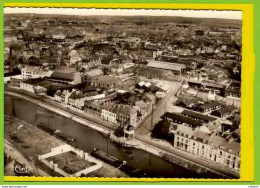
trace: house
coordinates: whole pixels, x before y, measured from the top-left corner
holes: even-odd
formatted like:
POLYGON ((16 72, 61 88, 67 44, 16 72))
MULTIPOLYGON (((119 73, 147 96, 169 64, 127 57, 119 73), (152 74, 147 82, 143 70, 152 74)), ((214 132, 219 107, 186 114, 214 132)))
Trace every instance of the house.
POLYGON ((93 70, 86 71, 82 76, 82 82, 87 84, 88 85, 92 85, 96 82, 99 77, 103 75, 103 72, 99 69, 91 69, 93 70))
POLYGON ((125 126, 130 124, 131 125, 135 127, 137 122, 137 110, 128 105, 119 104, 111 103, 113 102, 109 102, 102 105, 101 117, 103 120, 108 121, 113 123, 124 127, 125 126))
POLYGON ((149 108, 147 103, 146 103, 142 100, 137 101, 135 102, 135 106, 138 107, 139 110, 142 115, 146 114, 148 110, 148 108, 149 108))
POLYGON ((178 125, 173 128, 175 129, 170 130, 170 133, 174 135, 174 141, 173 143, 174 147, 187 152, 193 154, 197 156, 214 162, 233 169, 239 172, 240 168, 240 144, 235 141, 228 141, 224 138, 214 134, 210 134, 199 129, 195 130, 190 127, 183 125, 178 125))
POLYGON ((220 109, 222 106, 221 104, 216 101, 207 103, 204 104, 199 106, 198 109, 200 112, 207 112, 220 109))
POLYGON ((214 111, 210 114, 217 117, 222 117, 232 114, 232 112, 233 112, 237 109, 233 106, 228 106, 214 111))
POLYGON ((85 108, 84 107, 85 101, 93 100, 103 98, 105 97, 105 94, 99 94, 97 90, 84 93, 82 91, 73 89, 69 97, 68 98, 68 105, 81 109, 85 108))
POLYGON ((68 100, 70 95, 71 95, 71 92, 67 90, 63 90, 63 91, 58 90, 54 95, 54 100, 60 103, 64 104, 68 104, 68 100))
POLYGON ((101 118, 102 108, 102 103, 97 101, 85 101, 84 110, 86 112, 96 117, 97 117, 101 118))
POLYGON ((238 171, 240 170, 240 144, 236 142, 227 142, 226 139, 219 136, 213 135, 211 139, 209 144, 207 158, 213 161, 222 165, 227 166, 234 169, 238 171))
POLYGON ((192 136, 194 132, 193 128, 187 126, 181 125, 176 125, 178 126, 174 126, 174 128, 170 130, 170 134, 172 134, 174 138, 173 141, 173 146, 179 149, 189 152, 190 150, 190 143, 189 143, 192 136))

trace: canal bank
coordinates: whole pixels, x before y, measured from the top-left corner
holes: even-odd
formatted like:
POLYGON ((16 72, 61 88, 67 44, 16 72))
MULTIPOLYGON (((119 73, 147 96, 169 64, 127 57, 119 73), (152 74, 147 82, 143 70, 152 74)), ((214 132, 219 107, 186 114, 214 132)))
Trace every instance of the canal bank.
MULTIPOLYGON (((202 170, 200 174, 194 173, 190 170, 186 169, 188 167, 189 168, 192 166, 198 167, 195 165, 188 165, 193 163, 191 162, 193 161, 185 162, 184 163, 182 159, 174 160, 178 165, 174 164, 167 162, 160 157, 166 152, 151 146, 147 144, 140 142, 139 150, 135 149, 129 149, 132 150, 129 155, 128 148, 123 148, 119 146, 112 146, 115 145, 111 143, 105 135, 109 132, 107 129, 102 129, 104 130, 98 132, 102 132, 103 140, 102 142, 104 143, 102 146, 97 143, 92 142, 95 138, 87 140, 92 143, 91 145, 100 145, 96 148, 102 148, 100 149, 106 150, 106 149, 104 141, 109 143, 110 146, 109 151, 116 154, 113 155, 124 160, 128 160, 130 164, 141 169, 145 169, 145 171, 149 171, 152 177, 189 177, 196 178, 194 177, 205 178, 223 178, 223 176, 211 170, 206 168, 206 170, 202 170), (141 156, 136 156, 131 153, 133 151, 136 153, 142 153, 141 150, 145 150, 144 155, 146 160, 142 159, 141 156), (169 168, 162 168, 161 167, 169 164, 173 165, 175 169, 178 169, 178 173, 176 175, 176 171, 169 168), (152 163, 153 158, 159 161, 164 165, 159 166, 152 163), (117 150, 124 150, 128 153, 122 154, 121 152, 115 151, 115 147, 117 147, 117 150), (182 175, 181 171, 185 172, 184 168, 188 171, 182 175), (140 161, 144 161, 141 164, 140 161), (158 171, 161 168, 161 171, 158 171), (171 171, 175 171, 174 173, 171 171), (103 131, 106 130, 107 132, 103 131)), ((64 113, 57 113, 52 107, 52 111, 46 113, 43 109, 39 110, 38 108, 36 111, 36 118, 28 121, 37 121, 41 120, 46 122, 48 118, 49 123, 58 126, 57 120, 58 121, 64 122, 64 118, 58 117, 64 113), (54 112, 59 115, 53 119, 54 113, 54 112)), ((25 105, 16 105, 20 102, 15 102, 14 111, 16 115, 21 116, 18 118, 24 118, 24 115, 20 114, 17 109, 25 105)), ((66 116, 64 116, 73 122, 70 124, 75 124, 75 121, 79 120, 78 117, 73 116, 65 112, 66 116)), ((44 108, 43 104, 39 105, 40 101, 35 101, 37 106, 44 108)), ((25 100, 26 96, 22 96, 22 98, 20 97, 18 98, 25 100)), ((79 123, 84 125, 84 122, 80 119, 79 123)), ((28 102, 32 103, 33 100, 26 99, 28 102)), ((64 127, 59 127, 62 129, 68 130, 68 128, 64 127)), ((97 131, 101 129, 95 127, 94 130, 97 131)), ((38 122, 32 122, 35 124, 38 122)), ((13 94, 14 96, 18 94, 13 94)), ((92 127, 89 129, 93 129, 92 127)))

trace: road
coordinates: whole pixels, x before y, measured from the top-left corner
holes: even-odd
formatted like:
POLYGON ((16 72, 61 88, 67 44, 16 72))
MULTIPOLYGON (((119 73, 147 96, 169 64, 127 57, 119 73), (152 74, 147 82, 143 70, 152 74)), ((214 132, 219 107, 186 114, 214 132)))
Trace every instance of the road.
POLYGON ((171 83, 171 87, 170 89, 164 98, 159 101, 156 105, 156 109, 154 109, 153 113, 150 114, 136 130, 135 133, 139 135, 150 135, 151 131, 156 123, 160 120, 160 118, 172 105, 172 103, 175 97, 174 97, 175 95, 179 90, 181 86, 182 85, 178 82, 173 82, 171 83), (152 117, 153 115, 153 119, 152 121, 152 117))
MULTIPOLYGON (((179 150, 175 148, 170 145, 159 143, 151 139, 150 134, 150 129, 148 129, 150 126, 151 117, 149 121, 149 117, 144 121, 148 123, 144 124, 144 125, 148 126, 147 130, 144 126, 140 126, 146 131, 144 132, 149 134, 145 134, 144 135, 142 131, 141 134, 135 134, 135 138, 140 141, 145 143, 146 144, 151 145, 157 148, 170 153, 178 156, 185 159, 201 165, 211 169, 233 177, 238 177, 239 173, 235 171, 221 165, 199 158, 196 156, 179 150)), ((37 102, 42 105, 44 104, 46 108, 46 106, 53 108, 53 112, 63 111, 69 114, 73 114, 73 116, 78 116, 88 122, 97 126, 102 127, 108 130, 115 130, 115 126, 96 118, 92 117, 90 118, 94 120, 94 121, 91 120, 87 118, 87 116, 79 112, 70 110, 58 103, 52 101, 52 103, 56 105, 54 107, 52 104, 46 103, 51 99, 39 101, 39 99, 38 98, 37 102), (98 122, 100 122, 101 121, 100 125, 98 122)), ((164 111, 163 109, 165 108, 165 103, 168 103, 169 98, 173 96, 178 90, 178 87, 173 87, 175 88, 172 88, 164 99, 160 101, 158 107, 156 108, 156 112, 154 112, 154 120, 155 118, 159 119, 161 115, 164 111)), ((12 92, 7 92, 5 89, 5 95, 9 93, 11 95, 23 98, 27 98, 30 100, 28 101, 36 100, 37 97, 34 96, 33 98, 27 95, 20 93, 20 91, 12 92)), ((139 132, 141 131, 139 128, 139 132)))

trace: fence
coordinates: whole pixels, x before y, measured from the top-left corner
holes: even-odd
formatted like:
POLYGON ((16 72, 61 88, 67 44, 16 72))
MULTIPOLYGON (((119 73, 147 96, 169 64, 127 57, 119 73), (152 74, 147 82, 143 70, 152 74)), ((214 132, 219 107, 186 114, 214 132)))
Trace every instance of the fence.
POLYGON ((77 177, 82 175, 80 174, 85 174, 85 175, 89 173, 97 170, 101 168, 102 167, 102 163, 96 159, 92 157, 87 153, 84 153, 84 151, 77 149, 71 146, 66 144, 66 145, 59 146, 51 149, 52 150, 48 153, 41 155, 38 156, 38 159, 43 163, 53 170, 57 172, 63 176, 68 177, 74 176, 77 177), (77 156, 85 160, 96 164, 94 165, 86 168, 80 171, 73 174, 69 174, 64 171, 58 167, 59 166, 51 161, 46 160, 47 158, 58 155, 64 153, 68 152, 70 151, 74 152, 77 156))

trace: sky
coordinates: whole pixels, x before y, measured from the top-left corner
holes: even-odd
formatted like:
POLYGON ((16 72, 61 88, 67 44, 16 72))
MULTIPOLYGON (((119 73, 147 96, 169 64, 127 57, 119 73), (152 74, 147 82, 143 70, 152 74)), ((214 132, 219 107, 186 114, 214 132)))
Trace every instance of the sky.
POLYGON ((235 19, 243 20, 242 19, 242 11, 228 11, 222 10, 224 11, 208 10, 152 10, 138 9, 140 10, 132 9, 93 9, 95 8, 89 9, 66 8, 27 8, 9 7, 5 7, 4 10, 4 14, 17 13, 28 13, 47 14, 51 14, 74 15, 104 15, 127 16, 177 16, 188 17, 211 18, 235 19))

